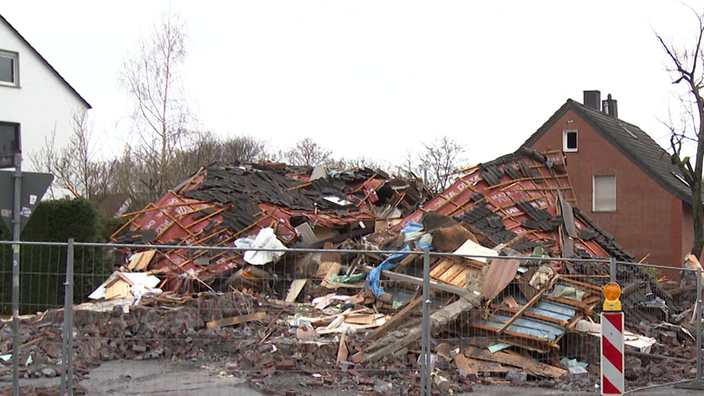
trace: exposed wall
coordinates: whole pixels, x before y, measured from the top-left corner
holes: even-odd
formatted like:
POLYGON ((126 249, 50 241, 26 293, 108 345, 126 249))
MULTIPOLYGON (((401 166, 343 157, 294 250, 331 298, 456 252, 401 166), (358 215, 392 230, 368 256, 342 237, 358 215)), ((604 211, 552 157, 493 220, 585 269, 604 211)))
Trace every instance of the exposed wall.
POLYGON ((0 85, 0 121, 21 123, 23 162, 23 169, 31 170, 29 155, 36 152, 44 146, 45 140, 51 136, 52 131, 56 130, 56 146, 62 146, 67 143, 72 129, 71 122, 73 111, 86 112, 86 107, 83 101, 64 84, 58 76, 6 25, 0 20, 0 50, 19 53, 19 74, 20 84, 19 88, 0 85))
POLYGON ((663 265, 680 266, 682 261, 682 247, 687 243, 683 238, 683 210, 681 201, 658 184, 573 111, 569 109, 532 147, 539 150, 551 149, 562 150, 563 130, 578 130, 578 152, 565 153, 568 172, 577 198, 577 206, 592 218, 597 224, 615 237, 615 241, 635 256, 638 261, 647 256, 646 262, 663 265), (617 201, 617 212, 592 212, 592 185, 593 175, 616 175, 617 201))

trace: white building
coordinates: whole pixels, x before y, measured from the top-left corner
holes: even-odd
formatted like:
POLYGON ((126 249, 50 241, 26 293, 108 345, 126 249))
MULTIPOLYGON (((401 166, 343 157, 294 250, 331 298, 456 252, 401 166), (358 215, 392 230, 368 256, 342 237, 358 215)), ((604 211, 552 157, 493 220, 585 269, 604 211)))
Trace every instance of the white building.
POLYGON ((84 114, 91 106, 30 44, 4 17, 0 14, 0 141, 4 141, 3 137, 14 134, 19 128, 21 135, 21 149, 23 156, 23 169, 32 170, 29 156, 38 154, 39 150, 45 147, 45 142, 54 135, 55 147, 61 147, 67 143, 73 130, 72 120, 74 114, 84 114))

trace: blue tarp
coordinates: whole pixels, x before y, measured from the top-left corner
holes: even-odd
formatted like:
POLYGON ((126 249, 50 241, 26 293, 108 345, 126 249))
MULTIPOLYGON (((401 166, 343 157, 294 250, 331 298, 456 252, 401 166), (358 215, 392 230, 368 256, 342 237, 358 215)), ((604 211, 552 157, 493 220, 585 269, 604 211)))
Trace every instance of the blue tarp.
MULTIPOLYGON (((371 289, 374 294, 379 297, 386 293, 380 286, 380 279, 381 271, 390 270, 397 266, 408 254, 397 253, 390 256, 369 272, 366 279, 369 282, 367 288, 371 289)), ((419 223, 409 222, 405 228, 400 232, 405 233, 409 233, 421 230, 424 227, 419 223)), ((419 244, 417 246, 423 249, 431 249, 431 244, 419 244)), ((409 247, 406 245, 401 251, 410 251, 409 247)))

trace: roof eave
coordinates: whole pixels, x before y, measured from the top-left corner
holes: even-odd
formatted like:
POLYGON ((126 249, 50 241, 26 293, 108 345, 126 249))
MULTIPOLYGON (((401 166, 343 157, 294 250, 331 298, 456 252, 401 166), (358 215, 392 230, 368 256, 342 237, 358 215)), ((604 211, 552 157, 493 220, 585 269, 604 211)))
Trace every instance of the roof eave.
POLYGON ((92 107, 72 86, 68 83, 48 61, 20 34, 18 30, 11 24, 0 13, 0 20, 2 20, 20 40, 24 42, 42 61, 63 83, 79 100, 83 102, 87 109, 91 109, 92 107))
POLYGON ((520 147, 529 147, 536 143, 547 131, 551 127, 565 114, 572 104, 572 100, 568 99, 566 103, 561 106, 545 123, 523 143, 520 147))
POLYGON ((672 187, 668 182, 664 180, 658 175, 651 172, 649 167, 642 162, 638 157, 633 155, 630 151, 625 148, 609 134, 603 131, 603 130, 585 111, 575 104, 571 103, 570 108, 576 113, 598 132, 632 162, 638 166, 642 170, 652 179, 656 181, 661 187, 681 200, 691 205, 692 203, 691 196, 683 195, 682 192, 672 187))

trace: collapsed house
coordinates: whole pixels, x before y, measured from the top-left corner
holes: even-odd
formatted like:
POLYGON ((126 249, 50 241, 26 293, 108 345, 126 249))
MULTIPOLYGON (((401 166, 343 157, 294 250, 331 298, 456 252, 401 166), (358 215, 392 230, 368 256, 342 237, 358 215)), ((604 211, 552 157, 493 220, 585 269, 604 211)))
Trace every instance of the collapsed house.
MULTIPOLYGON (((431 199, 420 183, 390 178, 379 171, 357 170, 325 173, 318 168, 311 172, 288 168, 248 168, 211 165, 130 220, 129 231, 115 241, 141 241, 155 244, 224 246, 247 234, 258 239, 263 229, 282 247, 324 247, 332 252, 311 263, 311 254, 286 253, 293 266, 260 265, 281 259, 269 256, 253 268, 245 254, 222 253, 203 258, 206 254, 175 248, 155 259, 149 267, 161 272, 163 289, 181 293, 189 280, 197 279, 201 287, 218 274, 230 273, 218 287, 226 285, 246 290, 257 284, 250 279, 287 279, 286 301, 296 301, 298 294, 326 299, 315 303, 320 309, 330 304, 333 293, 356 294, 360 297, 342 302, 407 307, 386 315, 359 313, 365 326, 342 326, 342 329, 376 329, 371 340, 354 355, 353 363, 374 361, 399 351, 420 338, 420 323, 415 316, 420 299, 417 292, 422 277, 420 252, 424 246, 449 255, 433 255, 429 274, 434 292, 452 295, 449 303, 436 305, 433 324, 436 335, 451 327, 453 336, 490 338, 493 353, 509 346, 534 353, 558 366, 556 355, 577 355, 580 351, 566 351, 560 342, 568 333, 598 335, 599 327, 592 322, 600 311, 602 286, 609 281, 611 260, 631 263, 635 258, 574 205, 576 201, 561 151, 539 153, 525 147, 516 152, 459 172, 455 184, 431 199), (384 290, 382 283, 401 287, 399 297, 384 290), (295 278, 320 278, 320 285, 312 285, 295 278), (378 250, 408 251, 387 257, 378 250), (403 337, 392 331, 403 323, 403 337), (359 253, 345 254, 349 249, 365 250, 359 253), (402 292, 416 288, 415 296, 402 292), (357 293, 364 287, 373 293, 357 293)), ((623 303, 629 327, 669 320, 669 316, 680 311, 669 293, 651 275, 634 265, 618 265, 617 280, 624 286, 623 303)), ((655 339, 632 334, 629 343, 643 352, 650 351, 655 339)), ((481 350, 474 348, 462 367, 479 366, 481 350)), ((547 367, 544 376, 560 376, 566 371, 547 367)), ((337 332, 326 322, 316 335, 337 332)))
MULTIPOLYGON (((373 373, 382 368, 407 366, 417 361, 420 339, 424 248, 430 249, 431 325, 437 358, 450 363, 457 384, 519 372, 548 381, 590 373, 592 382, 598 378, 599 345, 591 338, 599 335, 600 325, 595 322, 602 304, 602 286, 609 281, 611 260, 630 264, 635 258, 577 208, 566 165, 560 152, 539 152, 525 149, 459 172, 455 184, 433 198, 419 181, 393 178, 381 172, 361 169, 328 172, 273 164, 250 166, 213 165, 201 170, 158 201, 139 212, 114 237, 115 242, 162 245, 129 252, 96 296, 108 303, 140 304, 117 318, 105 318, 106 323, 122 323, 109 332, 113 340, 105 348, 88 327, 84 348, 89 360, 147 356, 195 357, 221 353, 211 339, 242 340, 235 346, 222 344, 234 366, 268 376, 277 370, 336 368, 362 377, 356 366, 373 373), (121 335, 120 327, 139 321, 149 315, 149 342, 140 341, 140 334, 121 335), (182 336, 178 326, 168 326, 168 315, 186 315, 186 322, 200 337, 182 336), (291 362, 291 356, 309 356, 311 344, 317 345, 314 361, 291 362), (270 343, 272 356, 251 355, 252 344, 264 349, 270 343), (236 247, 240 250, 201 250, 203 246, 236 247), (325 248, 321 253, 297 248, 325 248), (250 250, 273 247, 279 252, 250 250), (249 339, 257 327, 260 338, 249 339)), ((616 276, 623 289, 622 302, 628 330, 627 372, 640 381, 659 381, 657 364, 663 359, 678 364, 680 379, 694 366, 693 338, 687 322, 688 312, 671 298, 675 291, 680 298, 693 288, 667 289, 639 266, 619 263, 616 276)), ((96 323, 96 311, 90 304, 76 312, 87 312, 85 323, 96 323)))
MULTIPOLYGON (((194 282, 207 287, 214 281, 227 283, 233 273, 248 264, 242 256, 228 251, 212 255, 205 251, 197 252, 185 248, 191 246, 230 246, 247 235, 257 235, 262 229, 271 229, 277 240, 290 247, 322 248, 327 243, 339 243, 352 238, 358 238, 374 231, 375 220, 403 216, 414 210, 428 198, 429 192, 421 182, 388 177, 384 172, 364 169, 334 171, 328 174, 320 167, 290 167, 280 163, 267 163, 249 166, 234 166, 223 164, 214 164, 197 172, 182 184, 131 218, 124 228, 127 232, 117 231, 114 241, 122 243, 141 243, 185 246, 161 252, 155 257, 153 268, 165 281, 160 287, 164 290, 185 293, 194 290, 194 282)), ((264 248, 270 246, 263 244, 256 246, 246 246, 264 248)))

